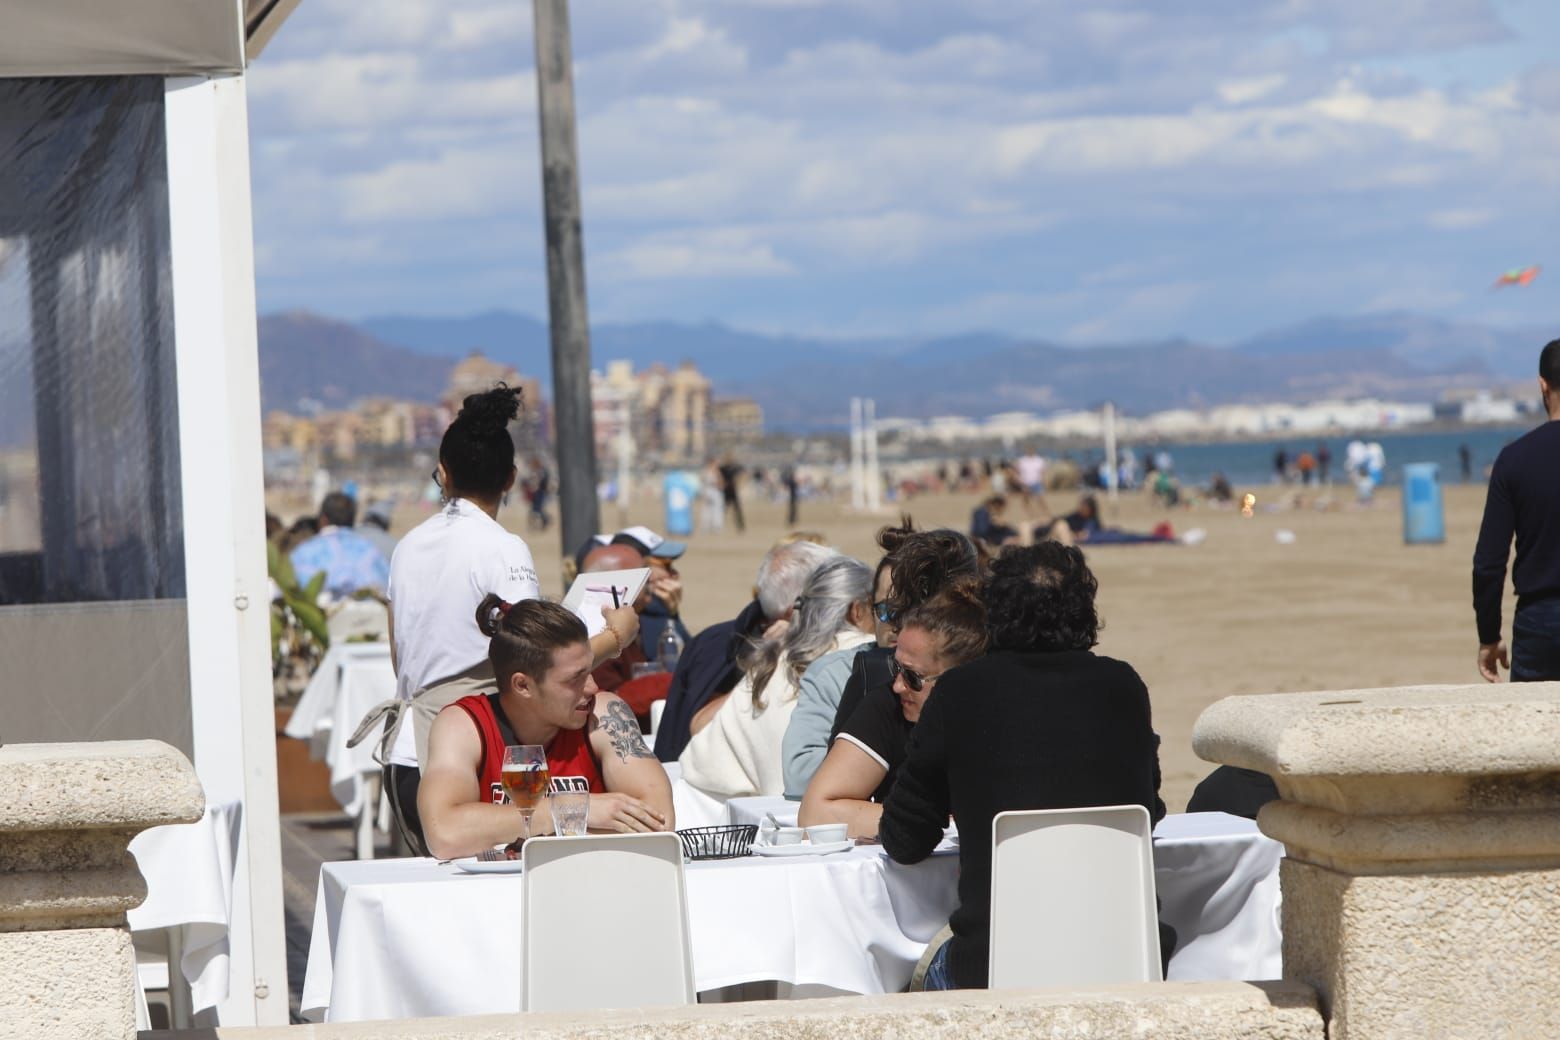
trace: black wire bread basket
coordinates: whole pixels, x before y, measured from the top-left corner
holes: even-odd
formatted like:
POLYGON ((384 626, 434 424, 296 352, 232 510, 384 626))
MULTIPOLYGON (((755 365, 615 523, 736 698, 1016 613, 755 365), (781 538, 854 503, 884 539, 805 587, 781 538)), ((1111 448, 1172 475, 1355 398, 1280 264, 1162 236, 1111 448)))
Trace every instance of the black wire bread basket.
POLYGON ((749 854, 757 834, 757 825, 751 824, 698 827, 678 830, 685 858, 689 860, 712 860, 741 857, 749 854))

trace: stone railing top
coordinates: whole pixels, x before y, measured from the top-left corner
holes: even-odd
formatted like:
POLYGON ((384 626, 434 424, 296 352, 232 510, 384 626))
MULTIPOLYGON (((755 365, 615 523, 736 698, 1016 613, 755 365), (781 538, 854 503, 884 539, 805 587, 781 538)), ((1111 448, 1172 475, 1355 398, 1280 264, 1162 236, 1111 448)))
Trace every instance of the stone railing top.
POLYGON ((199 820, 204 812, 204 794, 190 761, 175 748, 157 740, 86 743, 0 745, 0 832, 77 830, 82 829, 134 829, 199 820))
POLYGON ((1205 760, 1257 770, 1281 778, 1417 775, 1470 776, 1560 771, 1560 683, 1480 684, 1474 685, 1428 686, 1229 697, 1210 706, 1197 721, 1193 738, 1194 751, 1205 760))

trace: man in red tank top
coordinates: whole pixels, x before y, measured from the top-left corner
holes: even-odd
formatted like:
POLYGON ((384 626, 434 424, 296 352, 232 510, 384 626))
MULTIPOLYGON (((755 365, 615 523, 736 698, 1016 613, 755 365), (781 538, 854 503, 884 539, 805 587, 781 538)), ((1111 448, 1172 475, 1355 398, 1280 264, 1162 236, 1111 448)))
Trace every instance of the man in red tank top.
MULTIPOLYGON (((423 764, 417 803, 428 848, 438 859, 466 856, 518 838, 523 828, 518 811, 495 801, 505 745, 526 744, 545 746, 550 774, 572 786, 588 786, 591 796, 587 827, 593 831, 618 832, 669 830, 674 826, 671 789, 666 773, 644 742, 633 713, 618 696, 598 690, 591 676, 593 656, 584 624, 564 607, 538 600, 509 605, 492 598, 478 615, 492 639, 490 651, 499 691, 464 698, 441 710, 430 731, 428 761, 423 764)), ((539 810, 532 819, 532 834, 551 833, 551 814, 539 810)))

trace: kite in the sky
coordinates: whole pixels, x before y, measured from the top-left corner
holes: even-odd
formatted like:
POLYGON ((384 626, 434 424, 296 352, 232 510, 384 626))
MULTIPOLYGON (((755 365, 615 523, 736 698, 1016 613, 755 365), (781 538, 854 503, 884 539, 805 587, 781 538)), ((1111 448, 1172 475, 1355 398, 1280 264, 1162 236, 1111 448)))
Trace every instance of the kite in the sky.
POLYGON ((1542 268, 1538 265, 1532 265, 1527 267, 1510 269, 1501 274, 1492 288, 1498 288, 1506 286, 1529 286, 1540 272, 1542 268))

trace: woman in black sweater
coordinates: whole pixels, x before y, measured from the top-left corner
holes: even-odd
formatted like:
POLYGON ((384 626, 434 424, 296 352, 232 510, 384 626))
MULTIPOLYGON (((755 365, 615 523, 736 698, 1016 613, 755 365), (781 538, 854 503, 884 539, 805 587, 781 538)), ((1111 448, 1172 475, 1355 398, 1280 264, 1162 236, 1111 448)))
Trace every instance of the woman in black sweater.
POLYGON ((950 920, 953 938, 933 959, 926 988, 985 988, 988 976, 992 820, 1002 811, 1142 804, 1156 822, 1165 814, 1158 792, 1157 736, 1153 733, 1147 689, 1129 664, 1093 654, 1099 624, 1094 604, 1097 583, 1078 549, 1048 542, 1031 547, 1006 549, 995 562, 983 588, 989 619, 992 652, 941 677, 912 735, 908 755, 884 809, 879 835, 888 854, 901 864, 922 861, 939 841, 951 813, 965 839, 961 844, 960 904, 950 920))

